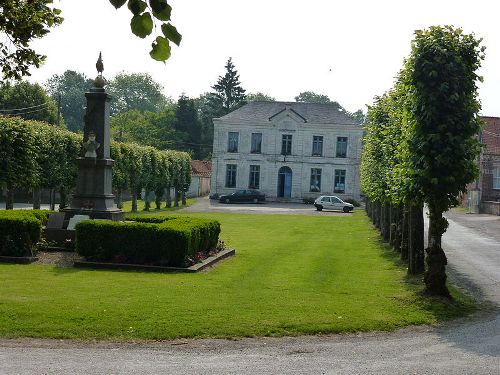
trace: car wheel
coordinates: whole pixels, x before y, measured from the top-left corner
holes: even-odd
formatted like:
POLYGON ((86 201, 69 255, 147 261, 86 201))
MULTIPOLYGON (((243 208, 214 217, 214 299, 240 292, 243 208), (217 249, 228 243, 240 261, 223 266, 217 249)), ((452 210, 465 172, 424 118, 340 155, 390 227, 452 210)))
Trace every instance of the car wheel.
POLYGON ((321 206, 316 206, 317 211, 322 211, 323 207, 321 206))
POLYGON ((349 213, 350 212, 350 208, 346 206, 344 207, 343 208, 343 212, 345 213, 349 213))
POLYGON ((229 204, 230 203, 230 199, 228 198, 226 198, 225 201, 226 204, 229 204))
POLYGON ((254 204, 258 203, 258 199, 256 198, 254 198, 253 201, 254 204))

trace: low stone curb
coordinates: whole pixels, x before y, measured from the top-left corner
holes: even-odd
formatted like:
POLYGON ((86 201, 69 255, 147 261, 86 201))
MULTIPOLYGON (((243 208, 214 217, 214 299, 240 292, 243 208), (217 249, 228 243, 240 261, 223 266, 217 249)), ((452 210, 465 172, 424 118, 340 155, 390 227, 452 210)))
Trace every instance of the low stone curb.
POLYGON ((108 263, 100 262, 78 261, 74 261, 74 267, 77 268, 98 269, 119 270, 128 270, 152 272, 175 273, 195 273, 213 265, 225 258, 235 255, 235 249, 227 249, 221 251, 215 255, 207 258, 202 262, 186 268, 178 267, 170 267, 156 266, 132 264, 108 263))
POLYGON ((20 257, 4 256, 0 256, 0 263, 4 263, 23 264, 30 264, 38 260, 38 257, 20 257))

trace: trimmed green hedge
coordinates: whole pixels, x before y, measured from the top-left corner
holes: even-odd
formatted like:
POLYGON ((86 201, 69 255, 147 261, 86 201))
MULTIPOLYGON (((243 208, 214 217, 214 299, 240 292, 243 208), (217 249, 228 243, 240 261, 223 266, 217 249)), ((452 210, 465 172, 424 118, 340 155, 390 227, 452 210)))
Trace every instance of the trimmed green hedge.
POLYGON ((220 228, 220 224, 214 220, 184 217, 162 217, 158 218, 134 217, 137 221, 133 222, 89 221, 78 223, 76 227, 76 251, 90 260, 105 262, 114 262, 169 266, 183 266, 187 258, 201 251, 206 251, 217 245, 220 228))
POLYGON ((16 256, 20 257, 27 256, 32 256, 34 246, 39 240, 41 235, 42 223, 45 223, 51 211, 35 210, 2 210, 0 213, 0 256, 16 256))

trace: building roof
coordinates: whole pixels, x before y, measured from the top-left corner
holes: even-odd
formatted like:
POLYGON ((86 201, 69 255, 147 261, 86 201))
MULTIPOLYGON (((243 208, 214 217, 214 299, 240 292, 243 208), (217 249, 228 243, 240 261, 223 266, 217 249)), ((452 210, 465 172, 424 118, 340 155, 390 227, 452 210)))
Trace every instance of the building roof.
POLYGON ((306 103, 298 102, 281 102, 259 101, 255 101, 247 104, 224 116, 220 117, 221 120, 230 121, 247 120, 262 122, 271 121, 273 117, 287 109, 289 109, 309 123, 328 124, 359 125, 343 111, 339 110, 335 104, 306 103))
POLYGON ((192 176, 203 177, 211 177, 212 168, 211 161, 191 160, 191 166, 192 170, 191 174, 192 176))

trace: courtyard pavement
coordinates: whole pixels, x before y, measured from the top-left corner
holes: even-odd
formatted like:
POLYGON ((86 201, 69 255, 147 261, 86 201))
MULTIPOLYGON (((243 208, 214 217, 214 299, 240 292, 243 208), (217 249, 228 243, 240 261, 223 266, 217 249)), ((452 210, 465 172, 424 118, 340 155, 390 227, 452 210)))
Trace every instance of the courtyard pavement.
MULTIPOLYGON (((172 341, 123 343, 111 342, 84 342, 30 339, 0 340, 0 374, 215 374, 500 374, 500 218, 488 215, 468 215, 458 210, 447 214, 451 225, 443 238, 443 246, 448 256, 451 279, 482 302, 484 308, 474 316, 439 325, 411 327, 391 333, 371 333, 273 338, 264 338, 177 340, 172 341)), ((219 211, 259 213, 289 213, 319 215, 338 215, 330 212, 316 212, 312 206, 275 204, 251 205, 223 205, 205 200, 200 201, 185 211, 219 211)))

